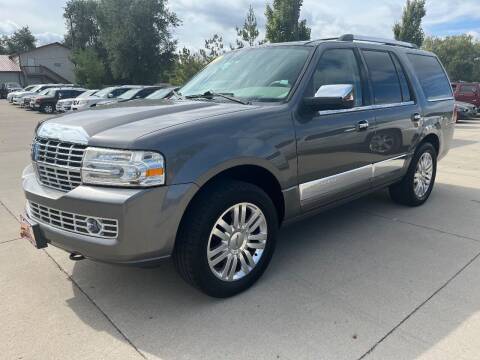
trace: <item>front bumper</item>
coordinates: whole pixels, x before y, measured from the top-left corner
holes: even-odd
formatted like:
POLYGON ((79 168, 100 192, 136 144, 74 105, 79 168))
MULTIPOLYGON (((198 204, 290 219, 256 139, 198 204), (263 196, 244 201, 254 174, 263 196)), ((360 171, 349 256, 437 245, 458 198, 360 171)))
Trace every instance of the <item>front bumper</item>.
POLYGON ((178 228, 184 212, 197 189, 196 184, 186 184, 166 186, 147 189, 125 189, 87 186, 81 185, 68 193, 48 188, 39 183, 32 167, 28 165, 23 174, 23 187, 27 201, 26 214, 40 225, 40 232, 49 244, 69 252, 79 254, 91 259, 110 263, 131 264, 139 264, 157 260, 168 256, 172 253, 178 228), (98 218, 106 218, 118 220, 118 236, 114 238, 103 238, 74 232, 42 222, 32 216, 32 212, 28 204, 31 202, 60 211, 98 218))

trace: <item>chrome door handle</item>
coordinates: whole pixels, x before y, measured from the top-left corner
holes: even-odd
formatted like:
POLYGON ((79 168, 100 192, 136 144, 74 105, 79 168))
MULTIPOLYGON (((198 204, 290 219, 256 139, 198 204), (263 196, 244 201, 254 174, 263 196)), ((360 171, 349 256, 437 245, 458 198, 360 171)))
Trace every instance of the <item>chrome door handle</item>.
POLYGON ((414 114, 413 114, 411 119, 415 126, 418 127, 421 123, 423 119, 423 118, 420 113, 416 113, 414 114))
POLYGON ((357 130, 360 131, 367 130, 369 126, 369 122, 366 120, 362 121, 361 121, 357 123, 357 130))

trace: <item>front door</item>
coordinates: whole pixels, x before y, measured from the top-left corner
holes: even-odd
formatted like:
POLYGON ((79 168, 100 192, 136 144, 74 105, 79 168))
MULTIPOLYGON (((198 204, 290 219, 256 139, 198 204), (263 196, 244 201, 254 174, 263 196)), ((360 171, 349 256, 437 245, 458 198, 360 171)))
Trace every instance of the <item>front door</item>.
POLYGON ((295 123, 297 138, 298 172, 301 205, 304 210, 323 205, 369 188, 372 175, 372 164, 375 159, 368 142, 374 134, 375 122, 375 110, 370 104, 370 97, 365 74, 358 51, 353 45, 328 46, 320 56, 314 73, 307 88, 305 96, 313 96, 322 85, 349 84, 354 86, 355 105, 353 109, 337 110, 328 110, 316 112, 306 111, 299 111, 295 116, 295 123))

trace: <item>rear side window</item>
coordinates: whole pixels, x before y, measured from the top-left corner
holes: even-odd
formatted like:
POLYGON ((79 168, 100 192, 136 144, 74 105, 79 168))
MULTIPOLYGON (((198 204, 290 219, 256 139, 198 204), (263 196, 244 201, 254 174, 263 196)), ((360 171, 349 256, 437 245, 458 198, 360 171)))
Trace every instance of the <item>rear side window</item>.
POLYGON ((402 90, 396 68, 389 53, 387 52, 364 50, 363 53, 369 71, 370 77, 372 83, 375 100, 375 104, 387 104, 402 103, 402 90))
POLYGON ((472 85, 462 85, 460 91, 460 92, 464 93, 468 93, 471 94, 476 92, 476 86, 472 85))
POLYGON ((452 98, 452 92, 450 84, 445 72, 436 57, 414 54, 408 54, 409 59, 419 80, 424 93, 426 97, 429 101, 433 101, 448 98, 452 98))
POLYGON ((395 65, 398 75, 401 87, 402 94, 402 98, 403 102, 408 102, 413 100, 410 90, 408 81, 403 68, 401 64, 396 55, 392 54, 391 55, 391 56, 395 65))

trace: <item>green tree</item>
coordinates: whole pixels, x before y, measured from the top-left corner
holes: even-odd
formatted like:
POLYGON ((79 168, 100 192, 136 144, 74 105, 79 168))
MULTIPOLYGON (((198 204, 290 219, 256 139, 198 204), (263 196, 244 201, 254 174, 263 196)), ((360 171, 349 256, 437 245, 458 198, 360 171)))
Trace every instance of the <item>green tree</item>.
POLYGON ((31 50, 35 48, 36 39, 31 32, 28 26, 25 26, 14 32, 11 36, 7 36, 4 40, 5 46, 8 54, 19 53, 31 50))
POLYGON ((223 41, 223 37, 215 33, 212 38, 205 40, 205 48, 200 50, 200 54, 206 64, 212 61, 219 56, 226 52, 225 47, 223 41))
POLYGON ((101 0, 99 4, 99 12, 98 17, 101 43, 105 46, 112 75, 115 82, 145 83, 145 84, 154 83, 159 79, 159 74, 165 74, 173 63, 176 45, 176 41, 172 40, 170 29, 179 25, 179 21, 176 15, 168 9, 166 0, 101 0))
POLYGON ((301 8, 303 0, 273 0, 273 6, 267 4, 265 14, 267 19, 266 30, 266 39, 272 43, 305 40, 310 40, 311 30, 306 24, 306 20, 299 21, 301 8))
POLYGON ((4 36, 0 36, 0 55, 3 55, 9 53, 7 52, 6 41, 6 37, 4 36))
POLYGON ((170 77, 169 82, 174 85, 183 85, 204 67, 206 66, 208 60, 198 52, 195 53, 184 47, 176 56, 174 69, 170 77))
POLYGON ((432 37, 427 37, 424 42, 423 48, 436 54, 442 62, 446 69, 449 76, 452 81, 461 81, 480 82, 480 42, 475 40, 471 35, 458 35, 444 38, 432 37))
POLYGON ((76 65, 74 70, 77 82, 91 88, 99 88, 105 83, 106 73, 105 67, 103 62, 96 51, 92 48, 87 48, 85 49, 81 49, 75 50, 72 59, 76 65))
POLYGON ((259 31, 257 25, 257 21, 253 7, 250 5, 244 24, 242 28, 236 27, 237 37, 238 35, 237 41, 236 39, 237 48, 241 48, 245 46, 245 42, 249 46, 254 46, 259 35, 259 31))
POLYGON ((99 36, 99 28, 97 19, 99 2, 95 0, 69 0, 66 4, 63 16, 66 22, 67 33, 64 38, 64 43, 73 50, 80 49, 85 49, 91 47, 98 49, 101 47, 99 36))
POLYGON ((420 47, 424 40, 425 35, 421 25, 423 17, 426 15, 425 0, 407 0, 406 4, 403 10, 402 20, 394 24, 393 30, 396 41, 397 40, 413 43, 420 47))

